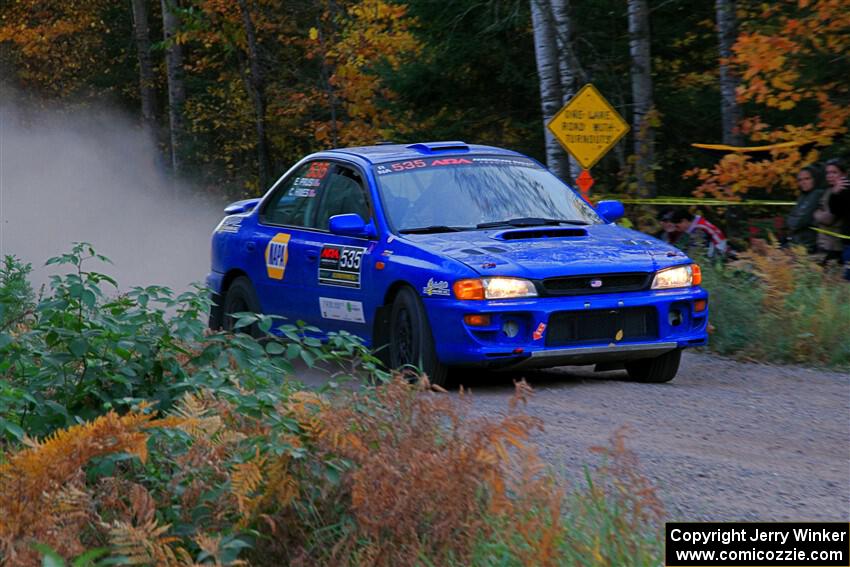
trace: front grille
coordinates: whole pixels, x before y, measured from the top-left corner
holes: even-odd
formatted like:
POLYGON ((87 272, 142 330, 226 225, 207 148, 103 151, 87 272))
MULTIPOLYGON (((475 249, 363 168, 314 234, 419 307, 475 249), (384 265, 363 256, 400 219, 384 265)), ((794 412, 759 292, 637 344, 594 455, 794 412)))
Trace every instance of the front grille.
POLYGON ((652 274, 644 272, 631 273, 555 277, 542 280, 543 288, 547 295, 557 296, 564 295, 578 295, 640 291, 649 287, 652 274))
POLYGON ((658 339, 658 321, 657 310, 653 307, 636 307, 630 308, 555 312, 550 317, 546 332, 546 346, 559 346, 622 342, 631 342, 658 339), (618 331, 622 331, 622 337, 617 340, 618 331))

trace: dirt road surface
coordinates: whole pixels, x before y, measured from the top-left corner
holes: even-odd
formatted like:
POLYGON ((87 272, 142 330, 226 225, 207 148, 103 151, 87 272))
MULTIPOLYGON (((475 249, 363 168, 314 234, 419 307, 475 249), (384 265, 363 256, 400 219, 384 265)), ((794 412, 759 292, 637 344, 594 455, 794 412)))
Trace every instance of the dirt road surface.
MULTIPOLYGON (((686 353, 678 377, 668 384, 639 384, 627 382, 623 371, 595 373, 588 367, 569 367, 522 373, 535 390, 526 412, 544 420, 545 431, 534 436, 543 458, 559 472, 566 483, 582 482, 582 464, 598 464, 598 457, 588 448, 605 444, 619 426, 629 426, 627 446, 638 455, 643 472, 655 482, 667 510, 668 519, 732 521, 850 520, 850 374, 794 367, 743 363, 707 354, 686 353)), ((473 389, 473 414, 493 416, 506 411, 516 375, 493 374, 465 375, 458 380, 473 389)))

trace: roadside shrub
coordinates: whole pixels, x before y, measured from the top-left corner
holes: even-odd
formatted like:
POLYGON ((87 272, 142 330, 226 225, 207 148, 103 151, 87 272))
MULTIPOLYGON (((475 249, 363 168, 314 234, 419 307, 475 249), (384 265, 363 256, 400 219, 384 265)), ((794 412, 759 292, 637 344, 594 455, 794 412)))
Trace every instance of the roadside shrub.
POLYGON ((759 360, 787 363, 804 363, 845 367, 850 365, 850 286, 835 273, 827 272, 801 249, 782 249, 777 244, 759 243, 738 260, 726 265, 716 265, 703 260, 704 285, 710 292, 710 320, 714 328, 709 344, 712 349, 722 354, 735 354, 759 360))
POLYGON ((31 270, 31 265, 22 263, 17 257, 6 255, 0 265, 0 329, 7 329, 20 323, 34 306, 34 293, 27 278, 31 270))
MULTIPOLYGON (((70 273, 54 277, 46 295, 25 305, 0 332, 0 423, 6 438, 0 448, 0 563, 11 566, 45 564, 240 565, 505 565, 618 564, 628 552, 639 558, 655 549, 644 541, 651 518, 643 513, 650 491, 627 472, 634 463, 618 466, 624 447, 614 446, 610 467, 599 472, 588 489, 569 498, 528 441, 541 422, 520 412, 532 389, 521 381, 505 415, 472 419, 469 396, 449 397, 413 376, 397 375, 390 381, 358 339, 341 332, 319 342, 316 329, 300 325, 280 325, 278 334, 257 341, 249 336, 208 332, 202 322, 209 306, 206 291, 199 289, 174 297, 168 289, 152 286, 117 294, 113 279, 87 268, 90 263, 105 260, 84 243, 50 262, 70 267, 70 273), (294 360, 325 366, 336 377, 365 376, 377 379, 358 390, 303 391, 293 375, 294 360)), ((12 259, 5 271, 24 275, 6 278, 0 298, 28 297, 24 267, 12 259)), ((270 330, 276 319, 244 313, 238 323, 270 330)))
MULTIPOLYGON (((87 268, 91 262, 109 262, 88 244, 79 243, 68 253, 48 260, 48 264, 70 267, 69 273, 51 276, 49 292, 36 303, 18 303, 31 296, 23 278, 30 268, 7 258, 0 295, 0 305, 20 305, 6 326, 0 328, 0 433, 20 441, 25 433, 41 437, 56 429, 93 419, 112 410, 122 413, 144 401, 155 404, 158 410, 168 410, 184 393, 203 388, 217 389, 235 384, 248 387, 272 385, 280 396, 296 387, 284 378, 292 376, 294 360, 301 360, 310 365, 322 363, 347 376, 358 369, 367 374, 377 372, 377 362, 354 336, 343 333, 333 334, 325 344, 309 335, 319 329, 295 325, 280 325, 281 336, 259 342, 242 335, 208 332, 205 321, 210 305, 209 292, 199 287, 176 296, 167 288, 159 286, 136 287, 119 294, 115 280, 104 274, 87 268)), ((257 322, 266 331, 282 322, 274 318, 245 314, 240 321, 241 326, 257 322)))

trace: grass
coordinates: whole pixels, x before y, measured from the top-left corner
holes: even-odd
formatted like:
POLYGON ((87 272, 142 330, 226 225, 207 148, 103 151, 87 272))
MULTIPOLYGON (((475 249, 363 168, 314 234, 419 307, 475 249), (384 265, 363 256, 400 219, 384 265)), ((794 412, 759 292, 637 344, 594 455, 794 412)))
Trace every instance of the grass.
POLYGON ((738 260, 724 265, 702 260, 704 287, 710 291, 710 319, 713 329, 709 343, 711 349, 721 354, 742 356, 755 360, 778 363, 795 363, 843 368, 850 366, 850 284, 835 271, 826 271, 801 249, 782 249, 775 245, 762 243, 755 246, 738 260))

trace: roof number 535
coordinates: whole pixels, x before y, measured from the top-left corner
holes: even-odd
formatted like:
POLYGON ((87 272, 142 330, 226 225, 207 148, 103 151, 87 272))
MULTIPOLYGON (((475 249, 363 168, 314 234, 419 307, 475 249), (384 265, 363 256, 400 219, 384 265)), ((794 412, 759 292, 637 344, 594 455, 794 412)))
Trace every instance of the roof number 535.
POLYGON ((400 171, 418 168, 426 167, 427 163, 423 160, 410 160, 412 161, 398 162, 391 164, 392 171, 400 171))

